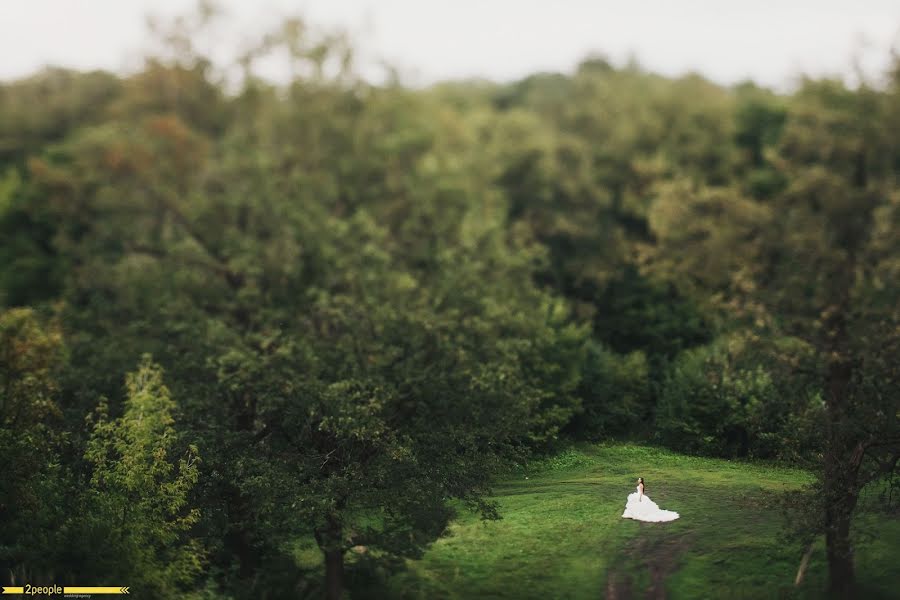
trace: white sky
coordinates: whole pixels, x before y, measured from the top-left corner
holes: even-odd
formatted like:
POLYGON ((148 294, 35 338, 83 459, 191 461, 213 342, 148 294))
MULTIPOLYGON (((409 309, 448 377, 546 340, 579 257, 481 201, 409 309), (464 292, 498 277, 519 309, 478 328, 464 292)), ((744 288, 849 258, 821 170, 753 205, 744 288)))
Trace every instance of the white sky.
MULTIPOLYGON (((645 68, 673 76, 694 69, 717 81, 728 84, 750 77, 763 84, 788 90, 801 72, 813 75, 851 74, 854 56, 867 71, 876 74, 887 64, 891 47, 900 46, 900 3, 896 0, 294 0, 218 0, 233 18, 218 38, 219 44, 235 45, 289 14, 301 14, 314 24, 348 29, 354 36, 368 74, 377 72, 374 66, 382 59, 400 68, 410 83, 424 83, 447 78, 476 77, 510 80, 538 70, 570 70, 585 55, 598 51, 620 64, 633 54, 645 68)), ((170 15, 188 13, 196 3, 192 0, 0 0, 0 79, 22 78, 47 63, 78 68, 130 69, 140 64, 141 51, 148 46, 144 14, 170 15)))

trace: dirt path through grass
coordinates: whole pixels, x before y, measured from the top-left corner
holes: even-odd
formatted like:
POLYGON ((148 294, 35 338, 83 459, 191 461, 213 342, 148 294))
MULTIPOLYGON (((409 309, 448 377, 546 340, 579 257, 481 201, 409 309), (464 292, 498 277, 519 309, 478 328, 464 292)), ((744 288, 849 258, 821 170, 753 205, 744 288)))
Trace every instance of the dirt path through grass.
POLYGON ((606 600, 626 600, 643 597, 649 600, 664 600, 666 596, 666 578, 677 570, 680 558, 690 545, 686 535, 668 533, 657 524, 641 523, 641 533, 626 544, 621 556, 608 570, 605 596, 606 600), (645 576, 636 582, 631 574, 637 572, 645 576))

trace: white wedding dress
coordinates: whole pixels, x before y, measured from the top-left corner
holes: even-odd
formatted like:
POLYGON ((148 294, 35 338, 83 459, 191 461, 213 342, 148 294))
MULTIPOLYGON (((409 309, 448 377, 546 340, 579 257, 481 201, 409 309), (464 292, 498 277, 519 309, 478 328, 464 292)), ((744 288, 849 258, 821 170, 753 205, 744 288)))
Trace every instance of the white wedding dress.
POLYGON ((679 518, 679 513, 672 511, 659 509, 658 505, 649 498, 646 494, 640 497, 639 488, 628 496, 625 510, 621 517, 648 522, 663 522, 672 521, 679 518))

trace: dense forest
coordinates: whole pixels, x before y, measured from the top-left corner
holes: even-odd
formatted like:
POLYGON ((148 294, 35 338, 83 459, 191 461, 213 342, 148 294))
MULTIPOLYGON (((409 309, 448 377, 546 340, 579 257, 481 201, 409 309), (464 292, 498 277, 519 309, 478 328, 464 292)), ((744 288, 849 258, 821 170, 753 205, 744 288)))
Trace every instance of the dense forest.
POLYGON ((170 46, 131 75, 51 69, 0 86, 0 420, 0 584, 126 585, 140 598, 274 598, 354 595, 355 573, 387 573, 420 556, 461 510, 502 519, 491 492, 496 473, 577 440, 630 439, 692 455, 769 461, 809 469, 816 482, 783 500, 797 540, 826 539, 830 591, 851 598, 855 584, 851 522, 862 488, 875 482, 892 496, 883 505, 897 517, 894 481, 900 450, 900 61, 883 78, 851 87, 838 80, 805 80, 788 96, 748 83, 724 88, 697 75, 670 78, 589 56, 572 73, 539 73, 510 84, 465 80, 412 89, 396 78, 377 86, 360 77, 349 40, 290 19, 229 65, 216 64, 194 46, 191 21, 178 21, 165 32, 170 46), (323 569, 306 570, 292 558, 298 541, 311 538, 322 552, 323 569), (293 72, 290 82, 275 84, 257 74, 262 60, 283 56, 293 72))

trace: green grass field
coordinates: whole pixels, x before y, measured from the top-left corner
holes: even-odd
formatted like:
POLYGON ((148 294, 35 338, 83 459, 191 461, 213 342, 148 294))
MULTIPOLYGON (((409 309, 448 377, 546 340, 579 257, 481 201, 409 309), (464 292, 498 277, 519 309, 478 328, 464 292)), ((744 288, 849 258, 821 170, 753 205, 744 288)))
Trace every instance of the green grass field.
MULTIPOLYGON (((422 558, 391 578, 377 595, 399 598, 691 598, 821 598, 826 578, 823 542, 817 544, 803 585, 795 589, 793 582, 803 550, 799 545, 783 545, 779 540, 784 516, 760 503, 766 491, 795 490, 812 478, 803 471, 756 464, 684 456, 658 449, 631 445, 580 445, 506 478, 495 488, 503 520, 483 523, 476 515, 462 514, 422 558), (645 477, 648 495, 663 508, 678 511, 682 518, 667 524, 641 523, 619 518, 638 475, 645 477)), ((864 598, 900 598, 900 521, 863 513, 857 520, 860 532, 875 532, 857 546, 857 565, 864 598)))

